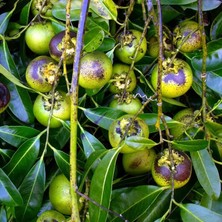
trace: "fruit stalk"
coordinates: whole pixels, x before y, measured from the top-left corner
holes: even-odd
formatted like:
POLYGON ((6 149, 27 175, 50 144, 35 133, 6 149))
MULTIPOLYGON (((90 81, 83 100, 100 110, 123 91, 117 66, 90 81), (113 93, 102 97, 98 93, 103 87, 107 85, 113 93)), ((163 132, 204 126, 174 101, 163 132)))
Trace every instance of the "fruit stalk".
POLYGON ((72 206, 72 210, 71 221, 74 222, 80 222, 80 219, 78 207, 78 198, 76 190, 77 188, 77 134, 78 112, 78 79, 79 75, 80 63, 81 54, 83 46, 83 38, 86 19, 90 0, 83 0, 82 3, 80 18, 78 26, 77 39, 76 49, 74 58, 72 79, 70 92, 71 100, 71 114, 70 119, 71 123, 70 144, 70 184, 71 188, 72 206))

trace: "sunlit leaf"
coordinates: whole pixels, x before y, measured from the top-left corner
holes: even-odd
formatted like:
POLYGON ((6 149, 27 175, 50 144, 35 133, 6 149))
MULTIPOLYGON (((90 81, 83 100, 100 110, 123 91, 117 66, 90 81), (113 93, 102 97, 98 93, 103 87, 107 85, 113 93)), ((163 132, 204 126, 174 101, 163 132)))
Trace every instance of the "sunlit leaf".
POLYGON ((208 209, 199 205, 188 203, 190 204, 182 204, 180 205, 182 221, 185 222, 189 221, 196 222, 201 222, 218 221, 222 221, 222 215, 208 209))
POLYGON ((10 206, 22 205, 23 201, 21 194, 19 192, 15 186, 9 178, 1 168, 0 169, 0 195, 0 202, 5 205, 10 206))
POLYGON ((211 198, 218 198, 220 194, 221 188, 220 177, 217 169, 214 162, 213 162, 212 158, 206 149, 198 151, 194 152, 190 152, 193 166, 198 180, 205 191, 211 198))
MULTIPOLYGON (((109 208, 111 198, 112 188, 112 182, 114 174, 118 152, 115 150, 109 150, 109 152, 104 156, 94 172, 91 182, 90 191, 90 198, 91 198, 97 203, 101 206, 106 207, 104 208, 109 208)), ((102 208, 90 202, 89 203, 89 208, 90 220, 93 221, 102 222, 106 221, 108 214, 108 212, 103 210, 102 208)))
POLYGON ((17 221, 30 221, 35 218, 41 207, 44 193, 46 176, 45 167, 45 166, 44 162, 40 159, 32 168, 28 173, 24 179, 19 189, 24 201, 24 205, 15 208, 15 212, 17 221))

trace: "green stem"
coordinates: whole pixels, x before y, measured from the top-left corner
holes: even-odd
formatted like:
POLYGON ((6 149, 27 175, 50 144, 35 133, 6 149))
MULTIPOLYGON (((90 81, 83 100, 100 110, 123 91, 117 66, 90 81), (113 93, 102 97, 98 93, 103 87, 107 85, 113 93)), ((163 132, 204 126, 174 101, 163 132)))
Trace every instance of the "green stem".
POLYGON ((77 137, 78 115, 78 80, 80 65, 80 60, 82 52, 83 44, 83 38, 85 26, 86 19, 88 11, 89 5, 90 0, 83 0, 82 5, 79 23, 78 26, 77 38, 77 42, 76 46, 75 53, 73 68, 73 74, 72 78, 70 94, 71 98, 71 115, 70 119, 71 123, 70 144, 70 184, 71 188, 72 206, 72 210, 71 221, 74 222, 80 222, 80 218, 79 214, 78 205, 77 184, 77 137))

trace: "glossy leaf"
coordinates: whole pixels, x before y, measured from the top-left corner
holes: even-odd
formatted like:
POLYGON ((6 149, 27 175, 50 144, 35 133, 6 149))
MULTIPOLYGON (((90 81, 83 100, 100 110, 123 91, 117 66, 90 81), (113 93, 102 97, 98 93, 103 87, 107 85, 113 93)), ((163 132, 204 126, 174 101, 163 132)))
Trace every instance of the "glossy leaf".
POLYGON ((180 207, 181 211, 181 215, 183 222, 191 221, 194 222, 201 222, 218 221, 222 221, 222 215, 208 209, 199 205, 188 203, 190 204, 181 204, 180 207))
POLYGON ((24 179, 19 189, 24 201, 24 205, 15 208, 15 213, 17 221, 30 221, 35 218, 41 207, 44 193, 46 176, 45 167, 45 165, 41 158, 32 168, 28 173, 24 179))
MULTIPOLYGON (((203 1, 202 7, 203 11, 208 11, 218 8, 220 6, 221 2, 220 0, 211 0, 209 3, 209 0, 203 0, 202 3, 203 1)), ((190 3, 192 4, 186 5, 185 4, 184 9, 188 9, 187 8, 189 9, 198 10, 198 5, 196 0, 195 3, 190 3)))
POLYGON ((210 28, 210 34, 211 40, 216 40, 216 39, 221 37, 222 29, 222 12, 220 13, 219 13, 213 21, 210 28))
POLYGON ((22 8, 19 20, 20 24, 25 25, 27 25, 29 21, 30 9, 32 2, 29 2, 22 8))
POLYGON ((98 28, 95 28, 85 33, 84 38, 84 51, 89 52, 95 51, 102 43, 104 38, 104 31, 102 29, 98 28))
MULTIPOLYGON (((19 87, 12 82, 11 82, 7 79, 2 79, 2 80, 7 86, 10 92, 11 98, 9 105, 9 107, 13 114, 21 121, 29 124, 34 122, 34 116, 32 110, 32 102, 27 90, 23 89, 24 88, 19 87)), ((12 58, 9 50, 7 45, 5 41, 1 41, 3 42, 0 42, 0 58, 1 56, 0 65, 1 65, 11 73, 13 73, 18 80, 19 78, 19 74, 15 64, 12 58)), ((2 72, 2 67, 1 70, 2 72)))
POLYGON ((211 134, 217 138, 221 138, 222 134, 222 125, 219 123, 208 120, 205 122, 206 129, 207 128, 211 134))
POLYGON ((211 198, 218 198, 220 194, 221 188, 221 186, 219 174, 214 162, 213 162, 212 158, 206 149, 198 151, 194 152, 190 152, 193 166, 198 180, 205 191, 211 198))
MULTIPOLYGON (((113 191, 112 199, 110 209, 114 212, 120 215, 123 215, 124 218, 129 221, 137 221, 140 216, 146 212, 152 213, 151 208, 155 206, 153 205, 160 196, 164 195, 164 193, 168 193, 168 200, 169 198, 169 191, 165 190, 156 186, 148 185, 141 185, 143 186, 129 187, 118 189, 113 191)), ((119 216, 109 214, 112 219, 108 220, 114 222, 120 222, 124 220, 119 216)), ((157 209, 153 209, 157 212, 157 209)))
POLYGON ((31 127, 25 126, 21 126, 17 125, 13 126, 3 125, 4 126, 0 126, 0 138, 9 144, 16 147, 20 146, 20 145, 28 139, 37 136, 39 133, 40 132, 36 129, 31 127))
POLYGON ((114 174, 116 163, 116 162, 118 155, 118 151, 114 150, 109 150, 109 152, 104 156, 94 172, 91 182, 90 191, 90 198, 94 200, 99 206, 93 204, 93 203, 89 202, 89 210, 90 220, 93 221, 102 222, 106 221, 108 214, 109 213, 102 208, 102 207, 109 208, 111 198, 112 188, 112 182, 114 174))
POLYGON ((109 38, 105 37, 103 40, 102 44, 99 46, 98 50, 101 51, 105 52, 111 50, 115 47, 116 42, 113 38, 109 38))
POLYGON ((95 28, 98 28, 102 30, 106 33, 109 32, 109 22, 100 17, 88 17, 86 23, 86 28, 87 26, 89 30, 91 30, 95 28))
POLYGON ((202 206, 207 208, 217 213, 221 214, 222 210, 222 194, 220 194, 220 197, 216 200, 213 199, 207 195, 203 195, 202 199, 201 200, 201 204, 202 206))
POLYGON ((22 205, 23 204, 23 200, 21 195, 15 186, 9 178, 1 168, 0 169, 0 195, 0 200, 1 204, 8 205, 6 206, 11 206, 22 205))
POLYGON ((161 4, 164 5, 185 5, 191 3, 196 2, 196 0, 161 0, 161 4))
POLYGON ((15 185, 18 186, 26 175, 37 159, 39 153, 40 145, 40 139, 39 137, 35 137, 30 139, 29 139, 22 144, 14 154, 8 163, 8 164, 3 167, 3 171, 4 170, 15 185))
POLYGON ((106 149, 100 141, 94 136, 90 133, 84 130, 83 132, 82 130, 80 137, 81 135, 82 145, 83 143, 84 153, 87 158, 92 154, 90 153, 92 153, 97 150, 106 150, 106 149))
POLYGON ((125 143, 129 146, 136 150, 140 150, 143 149, 148 148, 148 149, 153 147, 157 145, 157 143, 150 139, 144 137, 136 136, 130 136, 125 139, 125 143))
POLYGON ((9 162, 10 159, 14 153, 14 150, 8 149, 1 149, 0 147, 0 167, 4 166, 7 162, 9 162))
POLYGON ((125 114, 123 111, 122 111, 107 107, 100 107, 98 108, 94 108, 84 109, 84 113, 88 119, 97 125, 103 128, 108 130, 111 123, 116 119, 120 117, 125 114))
POLYGON ((176 149, 184 151, 196 151, 206 149, 208 145, 208 141, 201 139, 196 139, 194 140, 177 141, 172 141, 172 144, 176 149))

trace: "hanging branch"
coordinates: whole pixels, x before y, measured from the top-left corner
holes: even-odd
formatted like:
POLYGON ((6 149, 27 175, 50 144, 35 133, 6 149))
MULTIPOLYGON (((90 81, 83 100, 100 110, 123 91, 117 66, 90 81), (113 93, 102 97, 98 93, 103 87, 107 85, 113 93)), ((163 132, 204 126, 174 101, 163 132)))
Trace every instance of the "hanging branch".
POLYGON ((204 27, 204 23, 202 7, 202 0, 198 0, 198 16, 199 28, 201 33, 202 49, 203 54, 202 61, 202 70, 201 74, 202 84, 202 119, 204 123, 206 120, 206 110, 207 106, 206 101, 206 76, 207 78, 206 67, 207 51, 206 40, 206 36, 204 27))
POLYGON ((90 0, 83 0, 82 5, 80 17, 78 25, 77 40, 73 68, 73 73, 72 77, 70 94, 71 98, 71 115, 70 119, 71 123, 70 146, 70 183, 71 187, 72 205, 72 209, 71 222, 80 222, 80 219, 78 205, 77 184, 77 136, 78 114, 78 81, 80 66, 80 60, 82 52, 83 44, 83 39, 85 26, 90 0))

